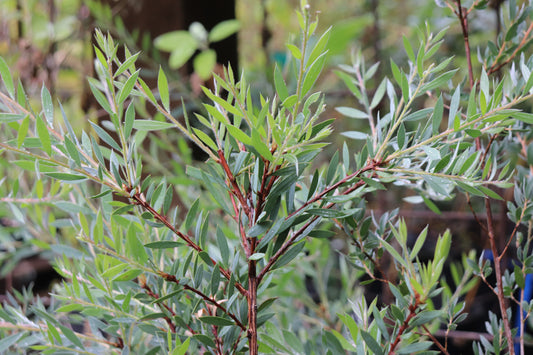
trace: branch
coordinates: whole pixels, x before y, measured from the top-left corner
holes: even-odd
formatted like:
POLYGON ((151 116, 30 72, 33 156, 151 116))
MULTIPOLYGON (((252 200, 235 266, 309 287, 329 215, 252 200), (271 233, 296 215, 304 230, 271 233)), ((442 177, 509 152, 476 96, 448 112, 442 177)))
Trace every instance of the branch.
POLYGON ((173 275, 161 271, 158 273, 165 281, 172 282, 196 294, 206 301, 212 304, 219 309, 225 314, 229 316, 236 324, 238 326, 244 331, 246 331, 246 328, 233 313, 230 312, 215 299, 208 296, 199 290, 192 287, 186 284, 181 284, 179 280, 173 275))
MULTIPOLYGON (((155 219, 162 223, 175 234, 181 239, 186 242, 187 245, 195 250, 199 253, 205 251, 188 236, 183 233, 177 228, 171 224, 169 220, 164 216, 157 212, 146 200, 144 196, 141 192, 137 191, 131 198, 135 204, 140 206, 149 212, 153 215, 155 219)), ((218 268, 224 277, 229 280, 231 279, 231 275, 230 271, 223 268, 224 267, 219 266, 218 268)), ((235 281, 235 286, 241 294, 246 296, 247 292, 245 288, 239 283, 235 281)), ((211 262, 214 266, 218 265, 216 261, 210 257, 211 262)), ((129 191, 129 188, 125 189, 129 191)))

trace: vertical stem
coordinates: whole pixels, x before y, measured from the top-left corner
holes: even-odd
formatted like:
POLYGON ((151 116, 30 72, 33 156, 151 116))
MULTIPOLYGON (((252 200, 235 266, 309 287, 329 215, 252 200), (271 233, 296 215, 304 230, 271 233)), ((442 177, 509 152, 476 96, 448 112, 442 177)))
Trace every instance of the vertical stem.
POLYGON ((489 198, 485 198, 485 205, 487 216, 487 223, 488 235, 490 244, 494 259, 494 268, 496 277, 497 289, 497 296, 503 324, 504 326, 504 333, 507 340, 509 354, 514 355, 513 337, 511 332, 510 323, 507 313, 507 307, 503 290, 503 281, 501 267, 501 263, 502 255, 499 254, 495 238, 493 220, 491 206, 489 198))
POLYGON ((248 328, 249 350, 249 355, 258 355, 258 348, 257 325, 257 293, 258 279, 256 273, 256 261, 251 259, 248 263, 248 307, 248 328))
POLYGON ((465 48, 465 53, 468 65, 469 83, 471 90, 474 84, 472 64, 471 57, 469 41, 467 13, 461 4, 461 0, 456 0, 458 8, 456 14, 460 20, 463 36, 465 48))

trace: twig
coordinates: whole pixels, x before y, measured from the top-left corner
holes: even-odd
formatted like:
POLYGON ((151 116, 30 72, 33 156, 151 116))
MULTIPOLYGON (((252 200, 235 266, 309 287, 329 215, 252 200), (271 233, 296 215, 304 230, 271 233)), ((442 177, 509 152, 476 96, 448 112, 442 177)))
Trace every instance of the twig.
POLYGON ((503 254, 499 254, 497 248, 492 217, 492 213, 491 204, 489 198, 485 198, 485 205, 487 216, 487 223, 488 235, 490 244, 494 259, 494 266, 496 278, 496 282, 498 286, 496 290, 496 294, 498 299, 500 311, 504 328, 504 331, 508 344, 509 355, 514 355, 513 338, 507 313, 507 309, 503 287, 503 280, 501 268, 501 261, 503 254))
POLYGON ((243 330, 246 330, 246 328, 234 314, 230 312, 215 299, 208 296, 199 290, 186 284, 181 284, 179 280, 173 275, 171 275, 162 271, 157 272, 164 280, 175 283, 175 284, 180 286, 187 290, 192 292, 196 294, 206 301, 212 304, 219 309, 225 314, 229 316, 235 323, 238 326, 243 330))

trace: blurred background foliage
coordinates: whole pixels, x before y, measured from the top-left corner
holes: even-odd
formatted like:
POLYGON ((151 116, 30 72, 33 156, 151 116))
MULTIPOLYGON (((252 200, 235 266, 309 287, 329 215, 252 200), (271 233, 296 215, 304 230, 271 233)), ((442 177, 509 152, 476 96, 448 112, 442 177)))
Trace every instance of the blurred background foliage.
MULTIPOLYGON (((246 74, 256 97, 261 93, 266 96, 273 92, 273 72, 275 65, 288 72, 286 57, 291 34, 299 33, 295 11, 300 2, 293 0, 178 1, 110 0, 0 0, 0 56, 5 59, 26 88, 28 99, 38 98, 42 83, 48 87, 55 101, 60 100, 68 117, 76 121, 73 129, 89 129, 88 120, 106 120, 104 114, 92 100, 86 78, 93 75, 93 32, 95 27, 110 33, 133 52, 141 52, 141 77, 153 88, 160 65, 167 72, 173 102, 183 102, 187 111, 201 110, 202 85, 213 85, 190 61, 179 68, 170 68, 168 51, 159 51, 154 45, 158 36, 175 30, 192 31, 195 23, 201 23, 207 32, 222 21, 237 19, 241 25, 237 34, 215 43, 207 43, 217 54, 214 72, 222 73, 221 66, 229 64, 246 74)), ((373 79, 375 89, 383 77, 390 74, 390 58, 398 63, 407 61, 403 37, 416 44, 416 29, 428 22, 435 33, 449 26, 444 45, 440 49, 441 57, 453 54, 456 65, 467 70, 461 27, 448 9, 435 6, 435 1, 419 0, 388 1, 372 0, 312 0, 310 5, 320 18, 318 34, 332 27, 328 61, 318 87, 327 97, 329 108, 324 118, 336 118, 340 116, 333 108, 337 106, 353 106, 353 98, 334 71, 340 63, 350 63, 355 53, 360 52, 369 63, 382 63, 373 79)), ((71 194, 76 185, 61 186, 57 181, 36 179, 29 166, 12 169, 6 157, 0 158, 0 280, 0 297, 8 297, 6 291, 19 291, 31 284, 46 291, 51 286, 38 283, 54 275, 47 261, 64 253, 74 255, 77 243, 74 233, 62 219, 62 213, 45 199, 38 200, 25 199, 35 191, 39 197, 46 191, 71 209, 84 194, 71 194), (72 246, 54 247, 61 243, 72 246)), ((364 291, 356 282, 359 275, 348 268, 344 258, 331 257, 336 251, 349 248, 348 241, 313 239, 308 245, 309 253, 301 262, 288 267, 271 288, 271 297, 284 296, 283 312, 278 313, 283 326, 309 333, 313 329, 339 329, 341 325, 334 315, 347 309, 345 300, 358 296, 364 291), (305 324, 291 326, 291 311, 304 314, 305 324)), ((393 206, 400 206, 400 215, 409 216, 409 230, 416 235, 427 223, 432 223, 431 232, 434 238, 448 226, 456 236, 453 253, 458 255, 473 248, 483 249, 480 231, 464 200, 459 198, 439 203, 442 213, 438 215, 421 206, 400 202, 404 197, 392 188, 372 196, 375 211, 383 213, 393 206)), ((158 131, 141 149, 146 170, 157 180, 165 176, 168 183, 175 183, 177 202, 190 206, 199 194, 185 173, 185 166, 205 158, 175 132, 158 131)), ((497 15, 493 8, 472 12, 470 19, 470 40, 473 51, 484 50, 487 42, 497 37, 497 15)), ((363 121, 338 119, 335 123, 340 131, 367 129, 363 121)), ((476 317, 476 307, 488 307, 491 301, 482 299, 477 306, 471 302, 471 313, 476 317)), ((337 151, 340 140, 333 134, 331 138, 332 147, 337 151)), ((501 229, 505 231, 505 208, 501 208, 501 229)), ((139 106, 138 111, 146 116, 155 114, 139 106)), ((466 325, 475 328, 478 319, 472 318, 466 325)), ((174 104, 177 117, 184 108, 174 104)), ((357 149, 358 142, 352 140, 350 148, 357 149)), ((327 148, 321 159, 328 160, 327 148)), ((369 294, 382 292, 367 288, 369 294)), ((276 330, 266 329, 271 336, 276 330)))

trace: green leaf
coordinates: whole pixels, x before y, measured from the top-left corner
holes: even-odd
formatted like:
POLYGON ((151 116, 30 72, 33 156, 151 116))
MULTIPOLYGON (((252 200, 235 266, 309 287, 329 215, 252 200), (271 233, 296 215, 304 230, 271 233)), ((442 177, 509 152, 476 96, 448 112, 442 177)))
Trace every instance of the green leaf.
POLYGON ((234 321, 220 317, 212 316, 205 316, 203 317, 199 317, 199 320, 204 323, 212 325, 221 326, 229 326, 234 325, 234 321))
POLYGON ((191 338, 187 338, 183 343, 175 348, 170 355, 185 355, 189 347, 191 338))
POLYGON ((386 91, 388 79, 384 78, 376 90, 373 97, 369 109, 373 109, 378 106, 378 105, 381 101, 386 91))
POLYGON ((102 128, 96 124, 90 121, 89 122, 100 138, 106 143, 110 146, 117 151, 121 151, 120 147, 114 139, 102 128))
POLYGON ((302 56, 300 49, 294 45, 290 44, 286 44, 287 48, 289 49, 292 54, 293 57, 298 60, 301 60, 302 56))
POLYGON ((409 59, 410 59, 412 63, 415 63, 415 55, 413 49, 406 36, 405 35, 401 37, 403 37, 403 41, 404 47, 409 59))
POLYGON ((165 109, 169 112, 170 112, 169 101, 169 92, 167 79, 165 74, 161 67, 159 69, 157 85, 158 85, 158 89, 162 104, 165 109))
POLYGON ((263 253, 256 253, 252 254, 248 259, 251 260, 259 260, 264 258, 265 254, 263 253))
POLYGON ((41 91, 41 100, 44 113, 44 115, 49 126, 53 126, 54 111, 53 107, 52 100, 50 93, 44 84, 43 85, 41 91))
POLYGON ((51 138, 46 124, 43 119, 39 116, 36 120, 36 125, 37 133, 41 143, 43 151, 46 152, 50 157, 51 153, 51 138))
POLYGON ((396 354, 414 354, 429 349, 433 343, 430 341, 417 341, 417 342, 410 344, 409 345, 400 347, 396 352, 396 354))
POLYGON ((69 155, 73 159, 77 166, 80 166, 81 164, 79 153, 76 146, 69 138, 65 137, 64 140, 65 146, 69 155))
POLYGON ((28 115, 22 114, 18 114, 1 112, 0 115, 0 123, 3 122, 7 123, 10 122, 15 122, 20 120, 26 117, 28 115))
POLYGON ((232 20, 227 20, 219 23, 213 27, 209 33, 208 38, 209 42, 217 42, 222 40, 238 32, 241 26, 239 21, 234 19, 230 19, 232 20))
POLYGON ((152 249, 163 249, 176 248, 182 246, 183 244, 182 242, 174 241, 154 241, 156 242, 151 242, 143 245, 146 247, 152 249))
POLYGON ((151 120, 145 119, 147 120, 142 120, 138 119, 133 122, 133 128, 140 131, 155 131, 159 130, 168 129, 174 127, 174 124, 172 123, 160 121, 151 120))
POLYGON ((60 329, 61 333, 69 340, 75 345, 80 348, 84 349, 84 347, 81 341, 76 334, 72 330, 67 327, 60 324, 56 324, 60 329))
POLYGON ((272 267, 272 270, 278 268, 279 268, 285 265, 294 259, 303 249, 305 245, 304 241, 299 243, 293 246, 284 254, 278 259, 272 267))
POLYGON ((194 70, 202 80, 206 80, 210 78, 214 69, 216 62, 216 52, 211 49, 200 52, 194 59, 193 64, 194 70))
POLYGON ((166 33, 157 37, 154 41, 154 45, 157 49, 168 52, 172 52, 180 50, 192 51, 194 53, 197 47, 198 43, 194 38, 188 31, 181 30, 179 31, 174 31, 166 33))
POLYGON ((131 269, 124 272, 113 278, 113 281, 129 281, 134 279, 142 273, 143 271, 139 269, 131 269))
POLYGON ((382 355, 383 351, 381 345, 376 341, 372 335, 364 330, 360 329, 360 333, 365 343, 374 355, 382 355))
POLYGON ((9 95, 13 100, 14 98, 14 93, 15 93, 12 75, 8 66, 4 59, 0 56, 0 76, 1 76, 7 91, 9 95))
POLYGON ((301 96, 305 96, 314 85, 324 66, 327 56, 327 52, 324 52, 310 65, 303 82, 301 96))
POLYGON ((343 115, 351 118, 360 119, 365 119, 369 118, 367 113, 357 109, 349 107, 336 107, 335 110, 343 115))
POLYGON ((140 69, 139 69, 129 77, 119 91, 118 96, 118 105, 122 105, 122 104, 128 97, 131 93, 134 87, 136 82, 139 75, 140 69))
POLYGON ((347 138, 359 140, 366 140, 368 136, 368 134, 362 132, 354 131, 347 131, 345 132, 341 132, 341 135, 346 136, 347 138))
POLYGON ((277 94, 282 102, 288 97, 288 90, 281 71, 279 67, 279 66, 276 65, 274 72, 274 82, 277 94))
POLYGON ((193 127, 194 128, 192 128, 196 136, 204 143, 208 146, 214 151, 218 151, 218 148, 215 142, 205 133, 201 130, 193 127))
POLYGON ((521 121, 529 124, 533 124, 533 114, 525 112, 514 112, 511 116, 521 121))
POLYGON ((136 230, 133 223, 132 223, 128 229, 127 233, 126 244, 126 249, 131 256, 137 261, 141 264, 145 264, 148 259, 148 255, 143 245, 138 238, 136 230))
POLYGON ((184 47, 181 49, 177 49, 171 52, 171 54, 169 58, 169 64, 170 68, 175 69, 177 69, 183 66, 193 55, 196 51, 196 47, 188 46, 190 47, 184 47))
POLYGON ((423 85, 419 92, 422 92, 431 91, 442 86, 444 84, 448 82, 455 74, 459 69, 455 69, 450 71, 449 71, 442 74, 436 78, 427 83, 427 84, 423 85))
POLYGON ((138 57, 141 52, 137 52, 136 54, 132 55, 128 58, 122 63, 114 74, 114 77, 117 77, 124 72, 129 69, 134 72, 135 68, 134 64, 138 57))
POLYGON ((79 181, 87 179, 87 177, 83 175, 72 174, 68 173, 54 172, 49 172, 44 175, 46 175, 52 178, 65 181, 79 181))
POLYGON ((111 107, 109 102, 106 97, 100 90, 98 87, 100 83, 95 79, 93 78, 88 78, 89 84, 91 91, 92 92, 94 97, 102 108, 108 113, 110 114, 114 113, 114 111, 111 107))
POLYGON ((329 40, 332 27, 331 27, 322 34, 322 35, 315 44, 311 52, 311 53, 307 59, 307 62, 306 69, 309 64, 314 62, 320 55, 326 51, 326 47, 329 40))
POLYGON ((17 149, 21 147, 27 135, 29 127, 29 116, 26 115, 24 119, 20 124, 17 134, 17 149))

